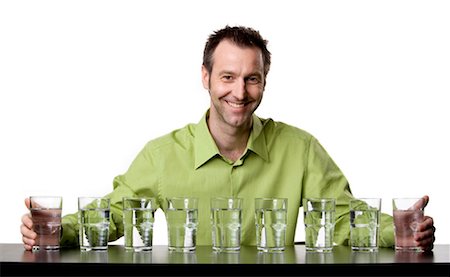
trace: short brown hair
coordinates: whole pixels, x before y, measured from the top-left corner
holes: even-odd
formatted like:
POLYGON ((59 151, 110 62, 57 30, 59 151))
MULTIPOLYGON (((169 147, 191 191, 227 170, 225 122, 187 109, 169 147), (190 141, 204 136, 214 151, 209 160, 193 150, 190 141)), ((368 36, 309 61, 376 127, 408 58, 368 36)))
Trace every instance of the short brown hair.
POLYGON ((256 47, 260 49, 262 53, 263 60, 264 66, 264 78, 266 77, 269 71, 271 62, 271 53, 268 51, 267 46, 268 41, 262 38, 259 32, 251 28, 241 26, 231 27, 227 25, 225 28, 216 31, 210 35, 206 43, 203 56, 203 65, 210 74, 213 66, 213 54, 216 48, 221 41, 227 39, 239 46, 248 47, 256 47))

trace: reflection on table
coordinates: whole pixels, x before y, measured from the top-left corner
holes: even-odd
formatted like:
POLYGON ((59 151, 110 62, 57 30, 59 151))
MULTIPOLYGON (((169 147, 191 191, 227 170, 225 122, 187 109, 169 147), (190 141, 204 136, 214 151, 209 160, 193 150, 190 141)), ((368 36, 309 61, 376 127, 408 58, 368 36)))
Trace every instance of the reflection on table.
POLYGON ((106 251, 95 251, 83 252, 78 248, 70 248, 57 251, 42 251, 36 252, 24 251, 22 244, 0 244, 1 276, 14 275, 74 275, 107 276, 123 274, 128 275, 139 275, 152 273, 152 275, 228 275, 232 276, 241 275, 248 270, 257 275, 287 275, 296 274, 304 276, 314 271, 314 275, 329 276, 336 275, 358 276, 363 269, 366 276, 385 276, 400 271, 403 276, 450 276, 450 245, 436 245, 433 252, 427 253, 405 252, 397 252, 390 248, 381 248, 376 252, 353 252, 350 247, 342 246, 335 247, 331 253, 323 253, 307 252, 304 245, 287 246, 284 252, 276 253, 269 253, 257 252, 256 247, 242 246, 238 253, 214 252, 211 246, 198 246, 195 252, 189 253, 170 252, 167 246, 155 245, 152 251, 134 252, 125 250, 124 246, 116 245, 110 245, 106 251))

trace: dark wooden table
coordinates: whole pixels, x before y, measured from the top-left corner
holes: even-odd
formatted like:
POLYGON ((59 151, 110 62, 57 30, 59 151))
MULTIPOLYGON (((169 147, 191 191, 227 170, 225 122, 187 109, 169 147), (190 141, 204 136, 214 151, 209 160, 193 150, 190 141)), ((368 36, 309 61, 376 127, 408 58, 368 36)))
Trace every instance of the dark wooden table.
POLYGON ((21 244, 0 244, 0 276, 115 276, 119 275, 134 276, 161 276, 165 275, 192 276, 206 275, 211 276, 260 276, 264 275, 285 276, 404 276, 450 276, 450 245, 436 245, 432 253, 400 253, 388 248, 381 248, 375 253, 363 253, 353 252, 349 247, 341 246, 335 247, 332 253, 314 253, 306 252, 304 245, 289 246, 283 253, 259 253, 255 247, 242 247, 240 253, 215 253, 209 246, 199 246, 194 254, 172 253, 168 251, 167 246, 154 246, 152 251, 135 253, 126 251, 121 245, 110 245, 108 251, 96 252, 81 252, 78 248, 62 249, 58 251, 41 251, 37 252, 25 251, 21 244))

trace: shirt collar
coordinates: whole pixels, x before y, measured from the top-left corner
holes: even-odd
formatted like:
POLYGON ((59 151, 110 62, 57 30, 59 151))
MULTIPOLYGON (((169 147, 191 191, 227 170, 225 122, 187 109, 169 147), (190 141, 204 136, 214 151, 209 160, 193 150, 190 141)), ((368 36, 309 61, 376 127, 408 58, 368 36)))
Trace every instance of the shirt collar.
MULTIPOLYGON (((208 110, 197 125, 195 131, 194 145, 195 161, 195 169, 197 169, 217 155, 220 155, 220 153, 215 142, 210 133, 207 124, 207 118, 210 110, 208 110)), ((253 114, 253 125, 249 140, 247 144, 247 148, 246 153, 242 156, 246 158, 248 150, 250 150, 259 156, 267 162, 269 157, 265 138, 263 130, 264 126, 262 121, 260 118, 253 114)))

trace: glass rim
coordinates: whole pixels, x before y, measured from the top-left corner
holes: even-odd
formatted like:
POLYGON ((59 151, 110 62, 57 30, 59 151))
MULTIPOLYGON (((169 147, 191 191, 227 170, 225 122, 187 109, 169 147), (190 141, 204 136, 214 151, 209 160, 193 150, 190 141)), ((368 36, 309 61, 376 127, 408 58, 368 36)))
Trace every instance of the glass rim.
POLYGON ((421 199, 424 197, 393 197, 392 200, 416 200, 421 199))
POLYGON ((254 199, 256 200, 254 201, 261 201, 259 200, 263 201, 264 199, 264 201, 269 200, 267 201, 278 200, 288 200, 288 198, 278 197, 259 197, 254 199))
POLYGON ((322 202, 320 203, 327 202, 336 202, 336 198, 323 198, 317 197, 313 197, 311 198, 305 198, 303 199, 307 201, 322 202))
POLYGON ((28 197, 30 198, 28 199, 35 198, 48 198, 46 199, 53 198, 58 198, 62 199, 63 198, 62 196, 58 196, 44 195, 43 196, 37 195, 32 195, 28 197))
POLYGON ((210 197, 211 201, 213 199, 244 199, 240 197, 231 197, 221 196, 219 197, 210 197))
POLYGON ((109 200, 112 198, 107 197, 95 196, 79 196, 78 199, 105 199, 109 200))
POLYGON ((63 207, 63 197, 61 196, 51 196, 45 195, 41 196, 37 195, 33 195, 28 198, 29 202, 28 207, 31 210, 37 210, 44 209, 48 210, 55 209, 62 209, 63 207))
POLYGON ((363 197, 361 198, 353 198, 349 200, 349 203, 354 202, 362 201, 365 202, 370 201, 368 202, 375 201, 376 201, 380 203, 381 205, 382 199, 383 198, 375 198, 377 197, 372 198, 368 197, 363 197))
POLYGON ((100 205, 102 205, 101 203, 106 204, 108 210, 111 206, 111 198, 107 197, 89 197, 81 196, 83 197, 78 197, 78 209, 81 210, 82 210, 87 206, 92 203, 97 202, 95 203, 100 203, 100 205))
POLYGON ((123 198, 122 196, 122 201, 129 200, 155 200, 155 201, 157 200, 156 197, 136 197, 124 196, 123 198))
POLYGON ((211 197, 210 200, 210 204, 211 204, 216 201, 221 202, 230 202, 228 201, 232 200, 232 202, 239 202, 243 203, 244 201, 244 199, 239 197, 211 197))
POLYGON ((194 197, 186 196, 187 197, 181 196, 177 196, 173 197, 166 197, 166 200, 181 200, 188 199, 196 200, 200 199, 198 197, 194 197))

